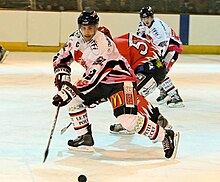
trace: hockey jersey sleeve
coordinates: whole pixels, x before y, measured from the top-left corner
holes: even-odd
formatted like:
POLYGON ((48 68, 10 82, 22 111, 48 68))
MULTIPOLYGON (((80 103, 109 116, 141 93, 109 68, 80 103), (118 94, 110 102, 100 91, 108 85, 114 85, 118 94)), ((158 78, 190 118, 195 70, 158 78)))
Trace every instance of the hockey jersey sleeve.
POLYGON ((72 55, 71 52, 71 44, 73 37, 74 34, 72 34, 70 35, 68 40, 55 56, 53 58, 53 66, 55 70, 58 67, 69 67, 70 65, 73 61, 74 60, 72 55))
POLYGON ((136 34, 141 37, 146 38, 145 26, 142 21, 140 21, 138 27, 136 34))

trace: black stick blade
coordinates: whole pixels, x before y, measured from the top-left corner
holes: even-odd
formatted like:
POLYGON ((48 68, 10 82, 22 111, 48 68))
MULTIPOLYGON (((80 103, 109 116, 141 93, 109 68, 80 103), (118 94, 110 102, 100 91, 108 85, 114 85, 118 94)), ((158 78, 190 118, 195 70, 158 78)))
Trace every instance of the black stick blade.
POLYGON ((46 160, 49 152, 48 147, 45 152, 44 157, 43 164, 46 160))

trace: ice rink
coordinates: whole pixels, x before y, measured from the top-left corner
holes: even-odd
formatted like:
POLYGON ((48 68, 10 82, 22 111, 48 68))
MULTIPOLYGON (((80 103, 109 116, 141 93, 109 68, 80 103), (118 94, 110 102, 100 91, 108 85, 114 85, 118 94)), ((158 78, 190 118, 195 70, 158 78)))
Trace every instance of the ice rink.
MULTIPOLYGON (((152 104, 159 107, 161 112, 181 134, 176 160, 166 160, 164 156, 161 143, 154 144, 143 136, 121 136, 109 134, 109 125, 115 122, 110 103, 104 103, 93 109, 89 109, 88 112, 94 135, 96 152, 92 153, 68 151, 67 140, 76 138, 71 127, 62 136, 59 131, 70 122, 66 107, 61 107, 57 123, 50 147, 47 161, 43 163, 44 154, 52 127, 56 108, 51 104, 52 98, 56 93, 56 89, 53 84, 54 80, 52 64, 53 53, 33 53, 11 52, 4 63, 0 64, 0 170, 0 182, 78 182, 77 177, 82 174, 86 175, 89 182, 134 182, 138 181, 145 182, 149 181, 156 182, 220 182, 220 55, 180 55, 178 62, 171 69, 170 75, 184 101, 185 108, 169 108, 165 105, 158 105, 155 100, 159 93, 158 89, 147 98, 152 104)), ((82 74, 82 70, 77 64, 72 64, 73 81, 82 74)))

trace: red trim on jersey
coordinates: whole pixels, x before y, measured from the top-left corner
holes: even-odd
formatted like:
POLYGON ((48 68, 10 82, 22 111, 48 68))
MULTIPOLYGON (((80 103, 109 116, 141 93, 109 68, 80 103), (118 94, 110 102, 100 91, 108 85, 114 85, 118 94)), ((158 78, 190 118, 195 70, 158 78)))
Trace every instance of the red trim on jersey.
POLYGON ((86 127, 90 125, 89 124, 88 122, 87 124, 76 127, 74 127, 74 130, 78 130, 86 127))
POLYGON ((156 124, 156 129, 154 134, 151 139, 151 140, 155 140, 157 138, 159 131, 159 126, 160 125, 156 124))
POLYGON ((85 109, 81 111, 76 113, 69 113, 70 117, 74 117, 85 114, 86 113, 86 109, 85 109))

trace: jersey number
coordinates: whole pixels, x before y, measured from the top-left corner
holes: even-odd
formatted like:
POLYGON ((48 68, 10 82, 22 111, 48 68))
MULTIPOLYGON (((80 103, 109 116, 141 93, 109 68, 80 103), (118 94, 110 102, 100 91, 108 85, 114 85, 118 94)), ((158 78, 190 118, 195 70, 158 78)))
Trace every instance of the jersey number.
POLYGON ((129 36, 129 46, 132 46, 138 50, 139 50, 139 53, 144 56, 148 53, 148 45, 143 41, 147 41, 147 39, 143 39, 143 38, 130 33, 129 36), (138 41, 139 40, 141 41, 138 41))

